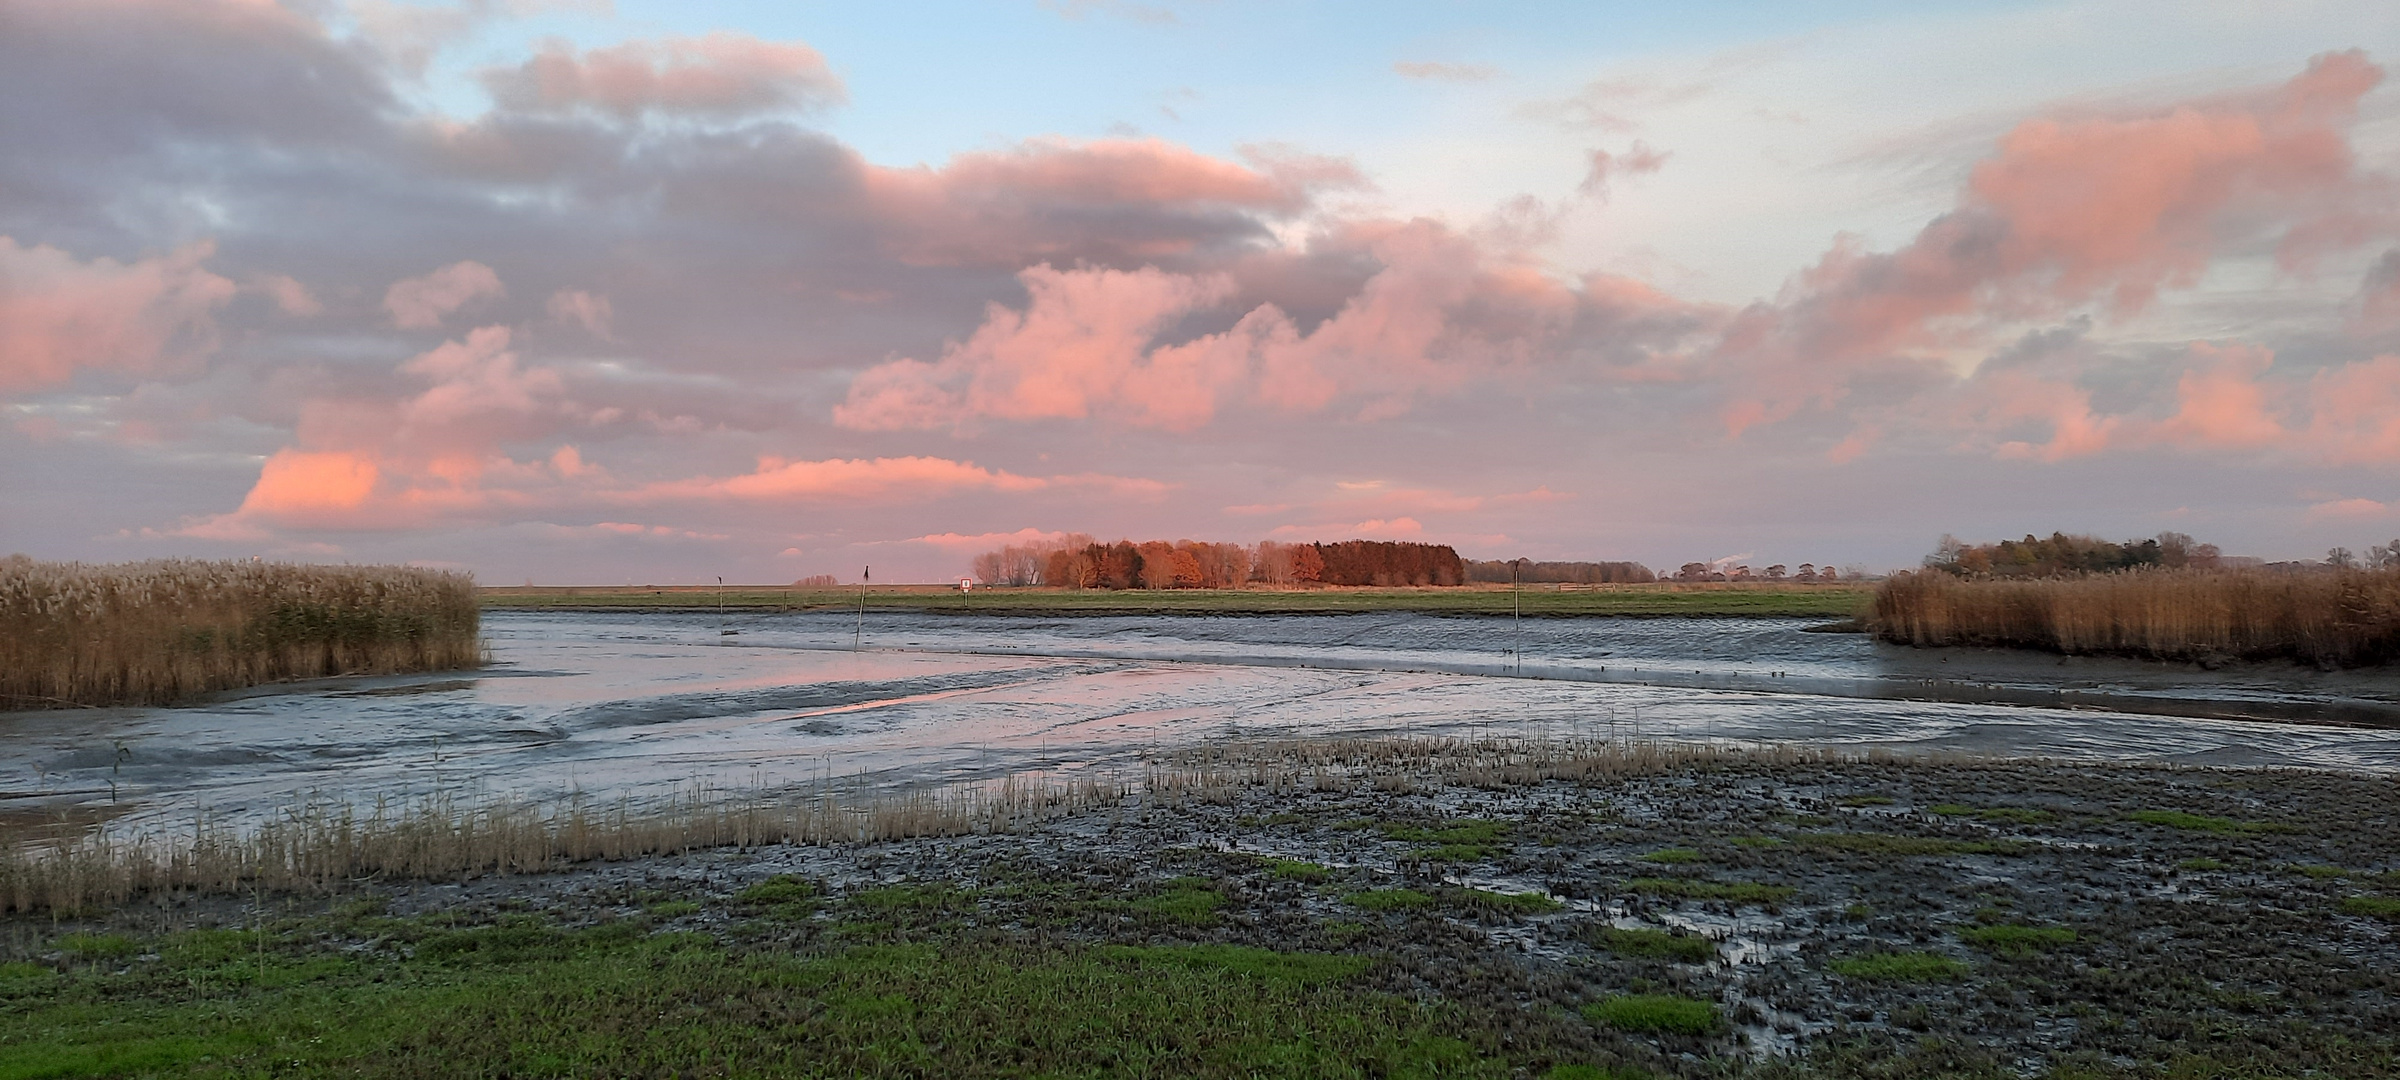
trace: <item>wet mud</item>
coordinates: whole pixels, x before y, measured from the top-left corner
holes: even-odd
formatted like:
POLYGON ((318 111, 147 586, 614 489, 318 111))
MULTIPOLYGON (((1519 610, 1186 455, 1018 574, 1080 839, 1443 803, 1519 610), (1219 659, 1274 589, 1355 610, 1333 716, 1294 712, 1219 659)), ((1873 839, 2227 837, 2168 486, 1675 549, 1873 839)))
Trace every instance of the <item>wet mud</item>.
MULTIPOLYGON (((1066 946, 1224 944, 1365 957, 1358 990, 1453 1004, 1477 1025, 1485 1052, 1523 1062, 1527 1076, 1564 1064, 1682 1076, 1740 1074, 2011 1075, 2108 1074, 2383 1076, 2400 1069, 2400 782, 2340 772, 1939 760, 1796 764, 1738 758, 1590 782, 1273 782, 1220 786, 1001 834, 851 846, 730 850, 378 892, 389 911, 488 921, 533 916, 569 925, 628 919, 761 950, 839 950, 864 944, 1000 938, 1066 946), (1594 1004, 1629 998, 1706 1002, 1709 1022, 1694 1032, 1625 1030, 1595 1018, 1594 1004)), ((203 900, 115 915, 129 926, 249 919, 239 901, 203 900)))

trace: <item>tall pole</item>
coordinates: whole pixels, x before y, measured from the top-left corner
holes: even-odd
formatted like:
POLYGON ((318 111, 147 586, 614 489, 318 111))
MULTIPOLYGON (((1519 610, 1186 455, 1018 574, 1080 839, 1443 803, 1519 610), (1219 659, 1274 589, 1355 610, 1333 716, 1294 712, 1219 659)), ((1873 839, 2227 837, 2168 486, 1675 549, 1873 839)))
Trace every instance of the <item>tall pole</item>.
POLYGON ((856 629, 854 633, 854 653, 859 651, 861 641, 863 637, 863 618, 867 587, 871 579, 871 564, 862 571, 862 582, 859 597, 858 619, 856 629))
POLYGON ((1518 581, 1520 568, 1519 562, 1511 562, 1512 580, 1512 597, 1514 613, 1514 621, 1512 627, 1512 673, 1521 675, 1521 657, 1522 635, 1521 588, 1518 581))

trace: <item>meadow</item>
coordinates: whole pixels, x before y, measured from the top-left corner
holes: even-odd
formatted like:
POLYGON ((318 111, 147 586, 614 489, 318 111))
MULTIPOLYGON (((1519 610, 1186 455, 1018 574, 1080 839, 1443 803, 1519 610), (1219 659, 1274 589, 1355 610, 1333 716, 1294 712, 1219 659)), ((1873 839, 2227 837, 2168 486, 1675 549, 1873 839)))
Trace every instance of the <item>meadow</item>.
MULTIPOLYGON (((1847 619, 1861 615, 1873 593, 1868 585, 1676 584, 1644 584, 1423 587, 1339 587, 1220 589, 1088 590, 1029 587, 979 588, 964 594, 952 587, 923 585, 869 587, 862 594, 866 609, 964 614, 1101 615, 1186 614, 1241 615, 1348 613, 1407 611, 1441 615, 1523 615, 1545 617, 1777 617, 1847 619)), ((486 587, 479 592, 485 608, 517 610, 738 609, 779 611, 854 608, 863 604, 860 588, 728 586, 526 587, 486 587)))
POLYGON ((1932 571, 1893 576, 1876 587, 1868 620, 1873 632, 1888 642, 1927 647, 1976 646, 2034 649, 2070 654, 2113 654, 2174 661, 2287 660, 2329 668, 2381 664, 2400 657, 2400 569, 2290 571, 2261 569, 2144 568, 2117 572, 2042 578, 1963 577, 1932 571))
POLYGON ((483 661, 476 592, 469 575, 399 566, 314 566, 277 563, 172 560, 116 565, 38 562, 15 556, 0 562, 0 708, 169 704, 217 691, 284 680, 474 667, 483 661))
POLYGON ((520 871, 450 867, 158 894, 0 919, 0 1078, 127 1075, 1238 1076, 1744 1077, 2395 1076, 2400 842, 2346 823, 2400 813, 2389 780, 2322 773, 2179 769, 1640 744, 1364 739, 1226 744, 1159 756, 1136 785, 1027 812, 924 819, 917 835, 694 836, 692 849, 531 860, 520 871))

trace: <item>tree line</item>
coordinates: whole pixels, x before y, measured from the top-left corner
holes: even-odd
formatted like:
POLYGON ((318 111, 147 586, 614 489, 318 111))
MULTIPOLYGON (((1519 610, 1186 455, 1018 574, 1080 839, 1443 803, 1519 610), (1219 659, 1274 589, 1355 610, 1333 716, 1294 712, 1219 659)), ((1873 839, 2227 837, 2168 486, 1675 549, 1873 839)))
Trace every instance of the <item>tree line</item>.
POLYGON ((1097 589, 1237 588, 1249 585, 1457 586, 1469 581, 1466 565, 1450 545, 1359 540, 1330 543, 1281 543, 1267 540, 1251 545, 1192 541, 1098 542, 1086 535, 1070 534, 1056 540, 1008 546, 976 556, 970 565, 974 576, 989 584, 1097 589))
POLYGON ((2038 578, 2065 577, 2149 567, 2210 569, 2219 567, 2225 560, 2216 544, 2197 543, 2190 535, 2169 531, 2148 539, 2113 542, 2087 535, 2072 535, 2056 532, 2043 539, 2027 533, 2022 539, 1970 545, 1953 536, 1944 536, 1935 552, 1924 560, 1925 568, 1962 577, 2038 578))

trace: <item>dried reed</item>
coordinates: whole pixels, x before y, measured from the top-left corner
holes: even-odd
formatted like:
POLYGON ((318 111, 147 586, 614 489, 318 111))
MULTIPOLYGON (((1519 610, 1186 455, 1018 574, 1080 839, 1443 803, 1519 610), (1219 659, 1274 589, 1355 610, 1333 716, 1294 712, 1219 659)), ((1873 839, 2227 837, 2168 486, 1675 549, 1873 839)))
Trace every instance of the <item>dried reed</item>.
POLYGON ((473 667, 482 662, 477 593, 467 574, 393 566, 314 566, 272 563, 172 560, 120 565, 42 563, 14 556, 0 562, 0 708, 169 703, 213 691, 288 679, 473 667))
POLYGON ((2378 664, 2400 658, 2400 570, 2287 571, 2262 569, 2186 569, 2144 569, 2066 578, 2032 579, 1963 579, 1936 571, 1896 575, 1877 588, 1869 619, 1874 632, 1885 640, 1919 646, 1989 646, 2200 661, 2285 658, 2326 667, 2378 664))
POLYGON ((862 796, 823 786, 727 793, 699 790, 650 803, 468 804, 437 796, 401 808, 384 803, 363 809, 332 800, 308 799, 267 821, 247 827, 201 818, 182 830, 128 830, 109 824, 0 846, 0 911, 71 913, 172 894, 322 893, 373 880, 439 880, 559 870, 580 862, 629 859, 712 848, 854 843, 1012 831, 1049 819, 1136 804, 1227 803, 1246 790, 1285 795, 1307 791, 1408 790, 1461 784, 1490 788, 1558 780, 1596 783, 1723 763, 1813 764, 1852 759, 1836 751, 1788 746, 1750 748, 1595 740, 1358 738, 1225 743, 1165 754, 1150 763, 1139 787, 1088 775, 1068 780, 1014 775, 999 782, 862 796))
POLYGON ((1050 817, 1121 803, 1129 792, 1092 778, 1060 784, 1011 776, 995 785, 888 794, 861 801, 844 799, 831 788, 729 794, 700 790, 659 801, 597 807, 581 800, 553 806, 512 803, 472 805, 437 796, 402 808, 383 803, 366 809, 330 800, 308 799, 264 823, 242 827, 200 817, 188 829, 127 831, 104 825, 66 837, 0 848, 0 911, 69 912, 122 903, 140 897, 181 893, 324 892, 372 880, 445 880, 557 870, 576 862, 625 859, 711 848, 864 842, 1009 830, 1050 817))

